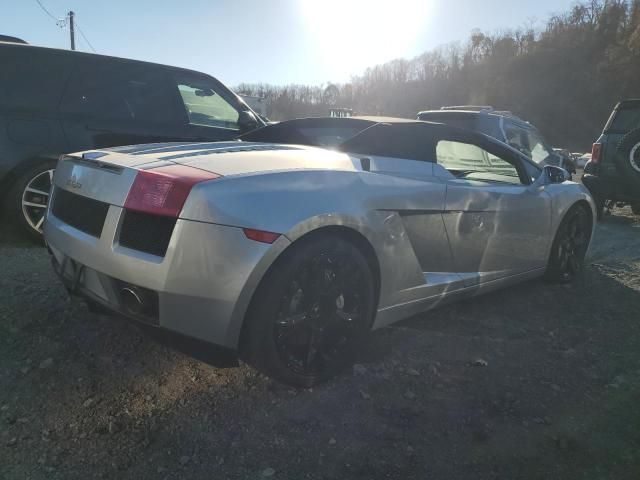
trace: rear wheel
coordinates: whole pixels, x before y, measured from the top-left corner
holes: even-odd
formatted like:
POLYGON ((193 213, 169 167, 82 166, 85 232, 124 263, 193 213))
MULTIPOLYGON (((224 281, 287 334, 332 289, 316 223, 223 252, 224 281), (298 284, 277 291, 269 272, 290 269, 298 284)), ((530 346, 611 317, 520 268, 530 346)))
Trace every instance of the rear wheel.
POLYGON ((51 189, 54 169, 56 164, 53 160, 41 163, 30 168, 21 174, 14 182, 8 194, 7 205, 9 215, 26 234, 36 241, 42 241, 43 226, 51 189))
POLYGON ((334 376, 352 364, 357 347, 370 328, 374 313, 374 285, 372 275, 363 254, 351 243, 334 235, 318 234, 291 247, 277 262, 263 280, 249 311, 244 355, 250 364, 279 381, 296 387, 309 387, 334 376))
POLYGON ((581 272, 591 236, 592 223, 589 213, 584 206, 575 205, 567 212, 556 233, 552 247, 546 274, 546 279, 553 282, 564 283, 570 282, 581 272))

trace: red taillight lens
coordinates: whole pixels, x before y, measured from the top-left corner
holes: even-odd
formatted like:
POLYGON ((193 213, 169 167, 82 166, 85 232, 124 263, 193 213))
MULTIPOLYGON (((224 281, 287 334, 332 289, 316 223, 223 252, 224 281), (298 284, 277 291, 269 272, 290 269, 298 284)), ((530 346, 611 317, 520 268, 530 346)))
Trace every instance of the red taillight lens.
POLYGON ((138 172, 125 203, 125 208, 132 210, 172 217, 178 217, 193 186, 198 183, 220 177, 220 175, 183 165, 171 165, 150 170, 142 170, 138 172))
POLYGON ((592 154, 591 159, 592 163, 596 164, 600 163, 602 156, 602 144, 600 143, 594 143, 592 146, 592 154))
POLYGON ((246 237, 250 239, 258 242, 272 244, 280 237, 280 233, 276 233, 258 230, 246 228, 244 228, 243 231, 246 237))

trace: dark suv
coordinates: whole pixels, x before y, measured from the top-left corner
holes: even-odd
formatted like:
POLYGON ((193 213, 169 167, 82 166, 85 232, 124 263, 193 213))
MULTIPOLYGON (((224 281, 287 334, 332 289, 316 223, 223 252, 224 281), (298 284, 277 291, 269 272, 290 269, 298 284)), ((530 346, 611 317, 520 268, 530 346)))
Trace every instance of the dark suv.
POLYGON ((4 208, 27 232, 36 237, 40 236, 53 171, 58 157, 63 153, 123 145, 180 141, 189 142, 227 140, 264 124, 241 99, 213 77, 194 71, 133 60, 5 42, 0 42, 0 189, 4 208))
POLYGON ((602 134, 593 145, 591 160, 586 164, 582 181, 592 194, 598 207, 598 214, 602 215, 605 206, 629 204, 636 215, 640 215, 640 99, 622 101, 617 104, 605 126, 602 134))
POLYGON ((575 166, 572 161, 549 147, 540 133, 532 124, 507 111, 499 111, 489 106, 450 106, 439 109, 419 112, 417 117, 419 120, 430 121, 447 124, 479 132, 497 139, 507 144, 523 153, 533 160, 538 165, 551 165, 563 168, 571 173, 576 173, 575 166))

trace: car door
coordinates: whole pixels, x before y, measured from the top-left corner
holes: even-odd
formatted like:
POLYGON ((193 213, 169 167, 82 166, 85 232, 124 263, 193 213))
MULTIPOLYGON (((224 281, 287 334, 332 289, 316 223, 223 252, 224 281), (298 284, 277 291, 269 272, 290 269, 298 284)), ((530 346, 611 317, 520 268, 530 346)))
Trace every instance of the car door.
POLYGON ((70 151, 135 144, 169 142, 186 140, 184 132, 187 122, 176 91, 172 87, 163 67, 151 64, 91 56, 80 58, 65 91, 60 107, 63 127, 70 151))
POLYGON ((471 286, 544 267, 550 228, 551 210, 551 198, 545 191, 531 185, 532 177, 518 153, 489 140, 475 135, 468 138, 441 138, 436 145, 436 168, 440 168, 447 187, 443 217, 454 260, 456 270, 465 280, 466 285, 471 286))

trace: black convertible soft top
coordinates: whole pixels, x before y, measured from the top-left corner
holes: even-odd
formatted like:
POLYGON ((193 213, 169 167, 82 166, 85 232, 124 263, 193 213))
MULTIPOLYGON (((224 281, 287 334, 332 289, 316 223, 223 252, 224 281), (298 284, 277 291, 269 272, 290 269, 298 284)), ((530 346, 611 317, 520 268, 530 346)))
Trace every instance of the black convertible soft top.
POLYGON ((317 146, 355 154, 371 155, 433 162, 435 158, 435 148, 439 140, 445 139, 478 145, 499 156, 501 151, 509 150, 512 155, 516 151, 502 142, 477 132, 439 123, 410 119, 387 117, 367 116, 343 118, 324 117, 295 119, 266 126, 238 137, 242 141, 317 146))

